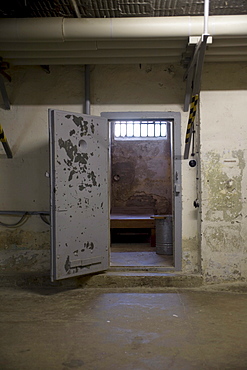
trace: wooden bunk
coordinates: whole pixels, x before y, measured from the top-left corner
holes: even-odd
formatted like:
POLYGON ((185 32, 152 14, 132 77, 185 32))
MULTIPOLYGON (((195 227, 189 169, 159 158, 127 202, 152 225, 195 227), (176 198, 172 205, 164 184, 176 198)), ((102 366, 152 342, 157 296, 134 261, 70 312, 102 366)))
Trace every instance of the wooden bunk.
POLYGON ((152 214, 119 214, 111 214, 110 221, 110 225, 111 229, 149 229, 150 231, 150 243, 153 248, 155 245, 155 221, 152 217, 151 219, 152 214))

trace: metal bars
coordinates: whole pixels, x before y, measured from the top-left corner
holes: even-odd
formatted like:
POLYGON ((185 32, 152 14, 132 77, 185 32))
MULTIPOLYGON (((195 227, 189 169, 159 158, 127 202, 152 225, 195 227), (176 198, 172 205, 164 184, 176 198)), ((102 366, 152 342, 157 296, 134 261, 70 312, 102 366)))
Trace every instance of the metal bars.
POLYGON ((153 120, 125 120, 123 121, 114 121, 114 135, 115 139, 119 140, 126 139, 124 140, 139 139, 167 138, 167 121, 153 120))

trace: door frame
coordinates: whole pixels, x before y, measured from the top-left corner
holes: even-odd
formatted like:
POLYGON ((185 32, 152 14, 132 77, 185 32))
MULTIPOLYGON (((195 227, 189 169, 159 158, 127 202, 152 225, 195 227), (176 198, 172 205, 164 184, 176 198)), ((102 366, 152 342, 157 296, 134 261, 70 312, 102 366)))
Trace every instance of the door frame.
POLYGON ((173 197, 172 201, 173 223, 173 249, 174 265, 175 271, 182 271, 182 215, 181 172, 181 163, 182 159, 181 146, 181 114, 178 112, 138 111, 131 112, 127 111, 125 112, 102 112, 101 116, 110 120, 133 119, 161 119, 168 120, 173 122, 171 132, 171 151, 173 159, 172 164, 172 191, 173 197))

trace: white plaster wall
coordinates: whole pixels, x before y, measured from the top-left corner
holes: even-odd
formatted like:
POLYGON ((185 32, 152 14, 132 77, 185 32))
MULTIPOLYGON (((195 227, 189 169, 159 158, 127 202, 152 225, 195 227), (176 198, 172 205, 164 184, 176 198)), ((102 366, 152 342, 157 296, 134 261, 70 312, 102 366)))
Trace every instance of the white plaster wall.
POLYGON ((200 110, 201 114, 201 159, 202 181, 202 222, 201 226, 202 234, 201 248, 202 256, 202 270, 206 279, 211 281, 224 280, 232 280, 247 279, 247 250, 246 246, 247 228, 247 166, 247 121, 246 117, 247 89, 247 64, 212 64, 205 65, 203 76, 200 110))
MULTIPOLYGON (((2 148, 0 153, 1 175, 0 191, 1 195, 1 210, 49 210, 49 180, 44 176, 49 167, 47 109, 52 108, 82 113, 83 109, 84 93, 84 68, 79 66, 51 66, 51 73, 47 74, 39 67, 15 67, 10 70, 12 81, 6 85, 11 104, 11 111, 0 110, 0 120, 14 154, 14 159, 6 159, 2 148)), ((102 112, 125 111, 172 111, 181 113, 182 123, 182 144, 184 140, 188 117, 188 113, 183 112, 184 91, 183 76, 184 71, 181 66, 159 65, 114 65, 110 66, 98 65, 91 68, 91 111, 92 115, 98 115, 102 112)), ((195 184, 196 170, 188 166, 188 161, 182 161, 182 188, 183 210, 182 220, 183 248, 183 271, 193 272, 198 270, 197 212, 193 207, 193 202, 197 196, 195 184)), ((48 244, 49 228, 37 217, 32 217, 22 228, 12 232, 1 227, 2 243, 21 243, 21 234, 26 236, 25 246, 29 243, 30 248, 39 248, 39 241, 46 235, 48 244), (16 239, 12 237, 16 232, 16 239)))

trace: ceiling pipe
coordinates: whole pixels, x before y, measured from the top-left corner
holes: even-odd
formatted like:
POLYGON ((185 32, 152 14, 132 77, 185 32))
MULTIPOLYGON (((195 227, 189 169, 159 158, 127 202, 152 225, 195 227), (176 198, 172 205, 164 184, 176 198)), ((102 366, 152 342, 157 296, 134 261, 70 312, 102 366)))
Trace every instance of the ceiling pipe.
POLYGON ((182 48, 187 45, 187 38, 179 39, 172 39, 174 40, 169 39, 161 40, 123 40, 91 41, 81 41, 77 42, 69 41, 71 42, 66 41, 62 43, 46 42, 41 43, 29 42, 0 42, 0 50, 10 50, 31 51, 66 50, 70 51, 79 50, 93 50, 116 49, 143 49, 147 48, 156 49, 165 49, 182 48))
MULTIPOLYGON (((10 62, 14 59, 33 59, 46 60, 46 58, 60 60, 58 59, 68 58, 72 60, 80 58, 86 60, 90 58, 100 59, 103 58, 108 58, 109 62, 113 58, 128 58, 161 57, 173 57, 178 58, 179 62, 181 55, 181 49, 141 49, 119 50, 114 49, 114 50, 85 51, 70 51, 69 53, 66 51, 4 51, 0 52, 2 57, 10 62)), ((209 47, 207 51, 207 55, 214 55, 221 54, 226 56, 229 55, 247 55, 247 46, 242 46, 234 47, 230 46, 228 47, 209 47)))
MULTIPOLYGON (((0 42, 58 42, 88 40, 117 39, 151 39, 156 38, 197 36, 203 33, 203 25, 204 17, 199 16, 195 17, 185 16, 183 17, 125 18, 60 18, 56 17, 40 18, 4 18, 0 19, 0 42)), ((247 35, 247 15, 231 16, 210 16, 208 20, 208 32, 213 36, 242 36, 247 35)))
MULTIPOLYGON (((60 43, 49 42, 43 43, 21 42, 0 42, 0 50, 3 51, 50 51, 68 51, 91 50, 119 49, 123 50, 130 49, 174 49, 185 48, 188 43, 188 39, 184 37, 185 38, 180 38, 157 40, 135 40, 137 39, 129 40, 88 41, 74 42, 73 41, 60 43)), ((247 34, 246 36, 236 37, 214 37, 213 43, 209 45, 211 47, 230 47, 247 46, 247 34)))
MULTIPOLYGON (((28 59, 12 59, 11 62, 12 65, 39 65, 43 64, 48 65, 73 65, 92 64, 96 65, 103 64, 150 64, 158 64, 179 63, 181 59, 181 55, 180 57, 137 57, 129 58, 131 57, 97 58, 58 58, 54 58, 34 59, 36 58, 28 59)), ((223 63, 232 62, 247 62, 247 55, 240 54, 242 55, 205 55, 205 62, 225 62, 223 63)))
POLYGON ((54 58, 34 59, 36 58, 28 59, 11 59, 11 65, 40 65, 44 63, 46 65, 73 65, 92 64, 96 65, 101 64, 142 64, 147 63, 147 64, 151 63, 155 64, 156 63, 179 63, 181 57, 132 57, 134 58, 126 57, 119 57, 111 58, 107 57, 101 58, 71 58, 67 57, 68 58, 54 58))
POLYGON ((149 57, 154 56, 181 56, 181 49, 140 49, 120 50, 114 49, 112 50, 84 51, 83 50, 75 51, 21 51, 5 51, 1 52, 1 56, 9 60, 12 58, 40 58, 40 59, 49 57, 52 58, 64 58, 68 57, 73 59, 74 58, 83 57, 88 58, 93 57, 97 58, 106 57, 110 58, 115 57, 132 57, 145 56, 149 57))

